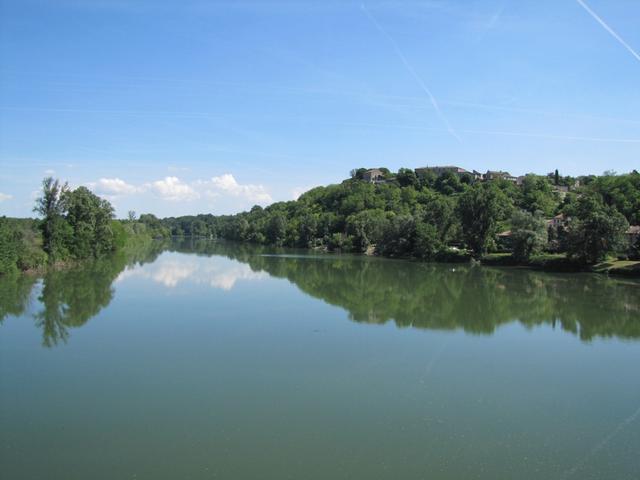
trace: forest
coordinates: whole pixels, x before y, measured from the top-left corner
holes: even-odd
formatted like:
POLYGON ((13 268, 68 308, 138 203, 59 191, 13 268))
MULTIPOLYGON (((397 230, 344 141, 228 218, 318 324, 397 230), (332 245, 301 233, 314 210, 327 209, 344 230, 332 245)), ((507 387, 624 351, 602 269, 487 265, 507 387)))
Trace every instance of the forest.
POLYGON ((566 261, 578 265, 592 265, 611 257, 622 259, 640 259, 640 237, 629 227, 640 225, 640 173, 591 175, 578 177, 562 176, 556 171, 547 175, 528 174, 516 182, 507 179, 477 180, 470 176, 446 172, 439 174, 419 174, 405 167, 394 173, 385 168, 377 169, 384 175, 375 182, 366 180, 366 168, 353 169, 349 178, 338 184, 314 188, 293 201, 275 203, 265 208, 258 206, 235 215, 205 214, 161 219, 149 213, 137 217, 133 211, 125 220, 115 220, 113 206, 83 186, 73 190, 52 178, 44 178, 41 193, 34 208, 37 219, 0 218, 0 274, 41 269, 47 266, 101 258, 133 243, 171 237, 193 237, 216 238, 265 245, 316 249, 326 251, 376 254, 389 257, 442 261, 464 261, 487 258, 488 253, 501 253, 503 262, 526 264, 541 258, 566 261))
POLYGON ((34 211, 40 217, 36 219, 21 219, 0 217, 0 274, 8 274, 20 271, 40 271, 51 265, 58 266, 68 265, 82 261, 100 259, 122 250, 163 235, 165 231, 155 231, 153 226, 134 220, 123 221, 114 219, 114 209, 108 201, 97 196, 84 186, 72 190, 66 185, 50 177, 43 180, 41 193, 36 202, 34 211))
POLYGON ((403 168, 394 173, 381 167, 385 178, 375 183, 365 180, 366 168, 352 170, 351 177, 339 184, 314 188, 293 201, 275 203, 265 208, 256 205, 250 211, 224 216, 203 215, 147 220, 160 223, 170 236, 200 236, 261 244, 359 253, 368 252, 393 257, 451 261, 483 258, 489 252, 507 253, 514 262, 528 263, 535 255, 547 254, 579 264, 595 264, 613 255, 623 259, 638 259, 640 254, 639 240, 628 234, 629 226, 640 224, 640 174, 636 171, 621 176, 609 171, 600 176, 593 175, 578 177, 561 176, 557 171, 544 176, 532 174, 524 176, 520 184, 506 179, 480 181, 468 176, 446 172, 440 175, 418 175, 414 170, 403 168))

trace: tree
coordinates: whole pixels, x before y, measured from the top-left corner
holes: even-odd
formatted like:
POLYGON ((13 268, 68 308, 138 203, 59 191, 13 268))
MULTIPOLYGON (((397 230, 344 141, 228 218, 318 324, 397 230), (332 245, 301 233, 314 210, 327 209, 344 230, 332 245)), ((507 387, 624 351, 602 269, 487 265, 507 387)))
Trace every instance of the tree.
POLYGON ((128 220, 129 222, 133 222, 136 220, 137 216, 135 211, 133 210, 129 210, 128 213, 128 220))
POLYGON ((395 215, 386 225, 382 237, 379 243, 378 250, 385 255, 392 256, 412 256, 414 253, 416 229, 416 223, 414 218, 410 215, 395 215))
POLYGON ((50 262, 63 259, 68 255, 67 245, 71 233, 71 229, 64 219, 66 194, 69 191, 67 183, 61 186, 58 180, 48 177, 43 180, 42 187, 42 194, 36 201, 36 205, 33 210, 43 217, 40 227, 43 235, 43 248, 49 257, 50 262))
POLYGON ((604 204, 601 197, 596 194, 586 194, 578 199, 572 213, 573 217, 569 225, 569 239, 568 252, 569 256, 587 264, 592 264, 603 260, 611 253, 623 248, 625 241, 625 232, 628 227, 628 223, 622 214, 613 207, 604 204))
POLYGON ((364 173, 368 170, 365 168, 359 168, 355 169, 351 169, 350 174, 351 178, 355 179, 356 180, 362 180, 364 173))
POLYGON ((449 197, 435 193, 426 200, 424 207, 424 214, 422 220, 426 223, 433 225, 436 229, 440 243, 445 244, 451 239, 452 233, 457 227, 457 220, 455 214, 455 202, 449 197))
POLYGON ((109 202, 95 195, 85 187, 79 187, 73 191, 65 193, 65 204, 67 211, 66 219, 72 230, 72 235, 70 243, 70 252, 74 257, 79 259, 93 257, 99 257, 114 250, 113 235, 111 227, 111 222, 114 213, 113 208, 109 202))
POLYGON ((387 221, 385 214, 382 210, 364 210, 364 211, 351 215, 347 219, 347 225, 346 227, 347 233, 353 237, 353 244, 357 251, 365 251, 371 245, 377 244, 382 237, 387 221))
POLYGON ((416 174, 412 169, 404 168, 400 168, 396 176, 396 179, 401 187, 411 186, 415 188, 419 187, 419 180, 416 174))
POLYGON ((446 195, 451 195, 465 190, 465 185, 461 183, 459 176, 454 173, 449 171, 446 171, 439 175, 435 182, 435 189, 439 192, 446 195))
POLYGON ((490 241, 496 233, 498 222, 507 216, 511 208, 508 198, 504 194, 493 182, 475 184, 461 196, 458 206, 458 211, 461 221, 464 240, 476 258, 482 256, 487 250, 490 241))
POLYGON ((532 254, 539 253, 546 245, 548 240, 547 227, 544 218, 539 212, 535 215, 525 211, 519 210, 513 213, 511 222, 512 226, 513 257, 520 261, 528 261, 532 254))
POLYGON ((284 242, 286 234, 287 228, 287 219, 283 212, 277 212, 272 214, 268 222, 266 235, 269 242, 275 245, 281 246, 284 242))
POLYGON ((558 204, 558 202, 549 182, 546 178, 531 174, 529 174, 524 177, 522 188, 522 198, 520 206, 531 213, 539 211, 548 216, 552 216, 558 204))
POLYGON ((421 222, 417 222, 415 229, 415 241, 413 251, 415 257, 426 260, 434 258, 437 252, 442 249, 442 245, 440 241, 437 228, 432 224, 421 222))
POLYGON ((0 275, 4 274, 13 273, 17 270, 18 255, 21 241, 21 237, 19 233, 9 225, 9 223, 6 217, 0 217, 0 275))

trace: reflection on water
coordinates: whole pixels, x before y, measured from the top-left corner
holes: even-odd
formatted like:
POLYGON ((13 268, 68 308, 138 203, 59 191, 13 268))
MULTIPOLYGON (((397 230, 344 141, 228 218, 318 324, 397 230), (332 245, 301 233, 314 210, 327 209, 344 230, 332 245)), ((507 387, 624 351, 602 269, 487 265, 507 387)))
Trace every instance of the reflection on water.
POLYGON ((33 316, 42 333, 44 346, 51 346, 68 339, 70 327, 80 327, 109 304, 114 296, 114 285, 131 278, 150 281, 170 289, 182 284, 196 284, 229 291, 240 281, 263 280, 268 277, 285 278, 309 295, 347 310, 352 321, 377 324, 393 321, 399 326, 427 329, 462 329, 467 332, 489 334, 505 323, 517 321, 528 327, 549 324, 575 334, 586 341, 596 337, 618 337, 631 339, 640 338, 640 287, 637 282, 616 280, 596 275, 555 275, 527 270, 497 269, 463 265, 424 264, 365 257, 299 254, 243 245, 192 240, 186 240, 166 246, 155 244, 143 249, 69 270, 50 272, 40 281, 26 275, 0 279, 0 321, 9 315, 16 316, 24 313, 34 296, 38 300, 33 316), (157 257, 164 248, 170 251, 189 254, 166 253, 157 257))
POLYGON ((69 336, 69 328, 81 327, 110 303, 114 296, 113 283, 126 266, 141 265, 155 260, 164 247, 158 243, 152 243, 123 253, 67 269, 49 271, 40 280, 33 276, 19 275, 0 278, 0 323, 9 315, 16 316, 23 314, 36 296, 37 306, 33 314, 36 324, 42 330, 43 346, 50 347, 67 340, 69 336))
POLYGON ((255 272, 246 264, 239 263, 222 257, 180 256, 163 256, 151 265, 129 267, 118 276, 116 282, 135 277, 151 280, 168 288, 173 288, 182 283, 191 283, 209 286, 227 291, 231 290, 239 280, 257 280, 267 278, 268 274, 264 272, 255 272))

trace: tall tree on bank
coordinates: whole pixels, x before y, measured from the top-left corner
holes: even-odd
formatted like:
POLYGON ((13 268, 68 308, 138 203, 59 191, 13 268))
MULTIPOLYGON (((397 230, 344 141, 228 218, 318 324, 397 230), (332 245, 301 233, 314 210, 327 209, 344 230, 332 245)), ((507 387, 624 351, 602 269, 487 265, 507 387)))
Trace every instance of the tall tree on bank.
POLYGON ((49 262, 61 261, 69 258, 80 259, 92 257, 99 257, 115 249, 114 236, 112 225, 113 213, 113 208, 109 202, 96 196, 85 187, 79 187, 71 192, 66 184, 61 186, 59 181, 49 177, 43 180, 42 195, 37 200, 34 210, 43 217, 39 224, 43 238, 43 248, 47 254, 49 262))
POLYGON ((569 256, 587 264, 592 264, 605 259, 610 254, 624 247, 625 241, 625 232, 629 225, 624 216, 613 207, 604 204, 600 195, 591 193, 580 197, 571 213, 573 217, 570 223, 568 252, 569 256))
POLYGON ((113 208, 109 202, 95 195, 85 187, 80 187, 65 194, 65 204, 67 211, 66 219, 73 232, 70 244, 70 250, 75 258, 99 257, 113 250, 114 235, 111 226, 111 221, 113 217, 113 208))
POLYGON ((43 217, 40 227, 43 235, 43 248, 49 257, 49 261, 55 261, 66 257, 68 253, 66 246, 70 236, 71 230, 64 218, 66 194, 69 191, 67 183, 61 186, 58 180, 48 177, 43 180, 42 187, 42 194, 36 201, 34 211, 43 217))
POLYGON ((540 253, 547 244, 548 238, 547 226, 544 217, 538 212, 535 214, 521 210, 517 210, 513 215, 511 219, 513 247, 513 257, 519 261, 528 261, 533 253, 540 253))
POLYGON ((477 183, 461 195, 458 206, 464 240, 468 248, 472 250, 474 257, 478 258, 486 253, 489 245, 497 231, 498 222, 506 217, 512 208, 509 200, 501 190, 493 183, 477 183))

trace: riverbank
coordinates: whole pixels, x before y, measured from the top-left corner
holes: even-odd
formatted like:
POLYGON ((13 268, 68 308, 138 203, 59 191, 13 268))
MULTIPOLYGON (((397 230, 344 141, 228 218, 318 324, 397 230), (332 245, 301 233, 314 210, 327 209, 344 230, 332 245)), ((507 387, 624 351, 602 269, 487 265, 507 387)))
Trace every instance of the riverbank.
POLYGON ((640 261, 628 260, 607 260, 594 265, 589 265, 572 260, 561 254, 546 254, 534 256, 527 262, 518 261, 507 253, 486 254, 481 260, 481 265, 494 266, 503 266, 529 268, 552 272, 587 272, 640 278, 640 261))

